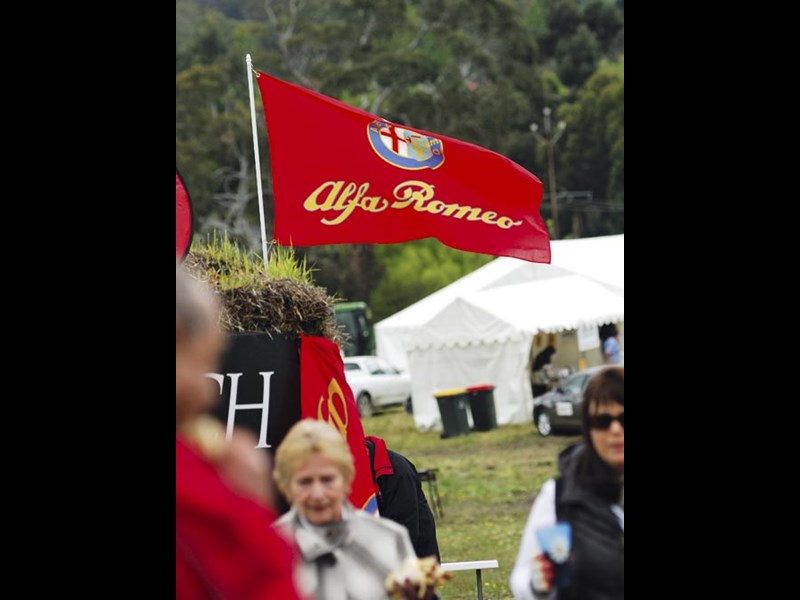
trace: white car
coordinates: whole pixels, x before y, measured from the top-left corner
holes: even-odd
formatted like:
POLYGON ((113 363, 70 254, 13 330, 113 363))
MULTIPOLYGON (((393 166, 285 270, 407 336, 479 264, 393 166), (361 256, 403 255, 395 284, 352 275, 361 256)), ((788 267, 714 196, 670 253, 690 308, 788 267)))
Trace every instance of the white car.
POLYGON ((381 358, 374 356, 352 356, 344 358, 345 375, 347 382, 351 388, 361 416, 366 417, 371 416, 374 408, 405 403, 411 397, 411 381, 408 373, 400 371, 381 358))

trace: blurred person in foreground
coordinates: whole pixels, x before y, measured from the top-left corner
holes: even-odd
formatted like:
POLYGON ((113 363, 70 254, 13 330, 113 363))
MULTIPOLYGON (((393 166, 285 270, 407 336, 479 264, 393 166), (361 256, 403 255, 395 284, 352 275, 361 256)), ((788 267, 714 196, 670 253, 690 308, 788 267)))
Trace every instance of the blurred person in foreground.
POLYGON ((353 459, 346 441, 334 427, 323 421, 304 419, 291 428, 276 452, 274 474, 278 487, 291 504, 291 509, 276 522, 275 526, 296 543, 302 557, 298 578, 302 591, 318 600, 379 600, 388 598, 429 599, 433 597, 433 587, 441 581, 437 563, 431 559, 423 571, 431 576, 420 579, 421 572, 407 529, 393 521, 358 511, 347 500, 355 472, 353 459))
POLYGON ((218 398, 214 383, 205 374, 214 370, 223 347, 223 337, 218 327, 218 310, 215 300, 208 290, 177 266, 176 280, 176 599, 228 598, 233 599, 301 599, 293 580, 294 557, 293 548, 270 527, 276 516, 268 507, 274 494, 267 454, 255 450, 256 440, 249 432, 237 431, 230 442, 225 442, 224 428, 205 413, 218 398))
POLYGON ((559 455, 560 476, 545 483, 536 498, 524 530, 515 565, 510 578, 511 589, 516 600, 567 599, 594 600, 622 600, 624 596, 624 367, 608 367, 599 372, 591 379, 584 392, 582 411, 583 441, 570 446, 559 455), (561 588, 553 585, 559 569, 543 552, 537 539, 537 532, 558 523, 568 523, 571 528, 571 552, 565 564, 570 570, 569 583, 561 588))

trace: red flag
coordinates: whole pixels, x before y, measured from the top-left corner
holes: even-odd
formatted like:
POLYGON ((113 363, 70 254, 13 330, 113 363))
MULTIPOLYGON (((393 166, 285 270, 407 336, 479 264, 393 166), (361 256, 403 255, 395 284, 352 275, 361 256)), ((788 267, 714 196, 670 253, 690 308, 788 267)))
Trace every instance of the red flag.
POLYGON ((300 380, 301 418, 311 418, 326 421, 336 427, 347 441, 355 462, 355 475, 349 499, 355 507, 373 513, 377 513, 376 487, 372 476, 363 428, 353 394, 344 376, 344 365, 337 345, 325 338, 301 335, 300 380))
POLYGON ((191 244, 192 236, 192 216, 191 203, 187 189, 180 175, 176 169, 176 259, 183 259, 188 252, 191 244))
POLYGON ((479 146, 406 126, 402 127, 323 95, 260 73, 257 79, 264 104, 270 147, 275 208, 275 238, 281 244, 298 246, 345 243, 395 243, 433 236, 452 248, 495 255, 510 256, 534 262, 550 263, 549 235, 539 213, 543 187, 539 179, 509 159, 479 146))

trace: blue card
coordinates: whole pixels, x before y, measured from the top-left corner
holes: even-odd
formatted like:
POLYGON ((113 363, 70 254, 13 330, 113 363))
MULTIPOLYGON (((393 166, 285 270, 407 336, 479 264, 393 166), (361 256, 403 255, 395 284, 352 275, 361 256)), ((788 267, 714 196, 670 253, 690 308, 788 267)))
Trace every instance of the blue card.
POLYGON ((569 560, 571 552, 571 527, 569 523, 561 522, 552 526, 540 528, 535 531, 541 550, 553 564, 554 569, 553 586, 559 588, 569 586, 572 578, 572 566, 569 560))
POLYGON ((564 563, 569 557, 571 549, 571 527, 569 523, 561 522, 551 526, 537 529, 536 534, 539 545, 543 552, 548 555, 553 562, 559 564, 564 563))

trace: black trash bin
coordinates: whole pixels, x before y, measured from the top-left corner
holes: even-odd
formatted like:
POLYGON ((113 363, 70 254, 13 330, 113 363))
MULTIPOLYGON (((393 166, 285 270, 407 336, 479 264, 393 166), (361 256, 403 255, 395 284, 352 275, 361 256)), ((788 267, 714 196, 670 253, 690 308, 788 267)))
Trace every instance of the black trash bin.
POLYGON ((467 389, 469 401, 475 431, 488 431, 497 427, 496 413, 493 393, 495 386, 487 384, 468 387, 467 389))
POLYGON ((470 432, 467 412, 467 404, 469 400, 469 393, 466 388, 456 388, 434 394, 437 400, 442 422, 443 429, 441 437, 444 438, 467 434, 470 432))

